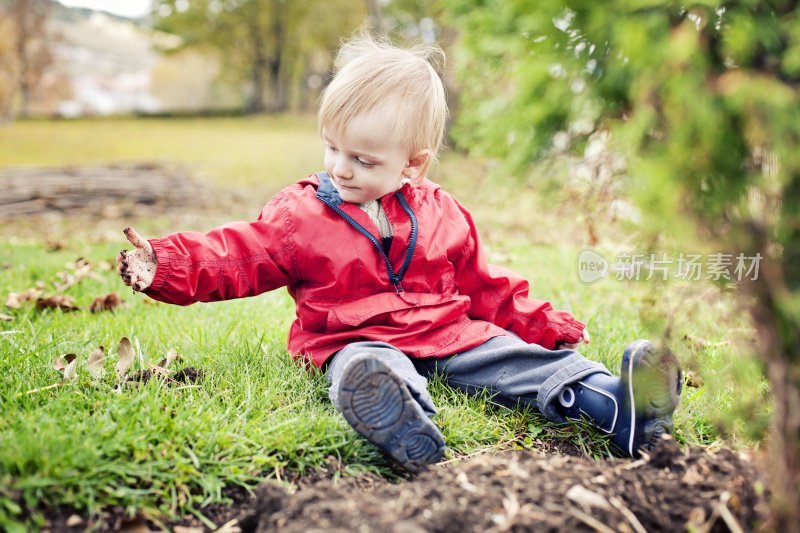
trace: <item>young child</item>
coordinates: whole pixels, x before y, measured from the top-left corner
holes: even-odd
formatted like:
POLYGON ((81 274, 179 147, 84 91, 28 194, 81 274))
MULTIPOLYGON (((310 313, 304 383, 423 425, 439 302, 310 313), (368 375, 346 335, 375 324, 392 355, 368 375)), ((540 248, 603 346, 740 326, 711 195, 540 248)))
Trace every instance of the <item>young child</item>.
POLYGON ((155 299, 180 305, 245 297, 286 286, 296 304, 296 319, 290 329, 288 348, 298 359, 325 369, 332 402, 354 429, 412 472, 439 460, 445 449, 445 439, 430 418, 437 411, 426 389, 427 377, 442 374, 449 384, 470 393, 489 393, 496 403, 535 406, 552 421, 587 419, 614 436, 612 440, 631 456, 651 448, 662 433, 671 433, 681 386, 678 358, 646 341, 634 341, 624 350, 620 378, 573 350, 591 339, 583 323, 543 301, 528 298, 528 282, 509 269, 488 264, 475 224, 465 207, 425 177, 441 145, 447 115, 444 88, 431 63, 445 59, 437 47, 400 48, 358 37, 342 47, 337 62, 337 73, 323 94, 318 124, 325 143, 324 170, 282 190, 263 209, 257 222, 232 222, 205 234, 186 232, 146 241, 131 228, 124 230, 135 250, 119 252, 117 269, 125 283, 155 299))

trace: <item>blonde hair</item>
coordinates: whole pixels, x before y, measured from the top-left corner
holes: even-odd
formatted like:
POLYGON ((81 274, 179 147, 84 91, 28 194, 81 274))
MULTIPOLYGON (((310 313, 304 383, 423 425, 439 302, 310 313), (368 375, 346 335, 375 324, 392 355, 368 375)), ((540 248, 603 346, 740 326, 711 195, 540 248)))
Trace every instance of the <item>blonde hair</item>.
POLYGON ((342 45, 336 59, 334 77, 323 92, 318 117, 320 134, 325 129, 336 134, 343 132, 351 120, 380 106, 390 110, 395 122, 386 126, 397 133, 400 140, 407 144, 410 154, 416 154, 423 150, 431 150, 429 162, 434 161, 442 143, 448 113, 444 87, 434 67, 442 69, 446 57, 440 47, 433 45, 420 45, 404 48, 374 39, 362 33, 342 45))

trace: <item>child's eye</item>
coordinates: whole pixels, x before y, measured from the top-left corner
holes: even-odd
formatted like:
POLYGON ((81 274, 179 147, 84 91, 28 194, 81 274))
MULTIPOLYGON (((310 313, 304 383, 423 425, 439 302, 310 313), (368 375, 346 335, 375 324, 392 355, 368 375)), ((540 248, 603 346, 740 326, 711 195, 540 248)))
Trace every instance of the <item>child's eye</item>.
POLYGON ((334 153, 338 151, 335 147, 329 144, 326 145, 326 146, 329 151, 334 152, 334 153))
POLYGON ((362 167, 367 168, 372 168, 375 164, 365 160, 364 160, 359 157, 356 157, 356 160, 362 167))

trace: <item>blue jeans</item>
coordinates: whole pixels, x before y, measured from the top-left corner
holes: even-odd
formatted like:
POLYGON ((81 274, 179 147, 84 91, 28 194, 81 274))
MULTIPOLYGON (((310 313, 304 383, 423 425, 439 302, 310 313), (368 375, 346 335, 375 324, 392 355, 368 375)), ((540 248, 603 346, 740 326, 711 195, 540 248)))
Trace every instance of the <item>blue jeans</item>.
POLYGON ((382 359, 407 385, 412 396, 428 416, 436 414, 436 408, 427 390, 427 376, 442 375, 450 385, 471 394, 487 394, 494 402, 509 406, 530 405, 536 408, 552 421, 561 422, 566 421, 557 411, 554 405, 563 387, 594 373, 612 374, 602 365, 589 360, 574 350, 547 350, 536 344, 529 344, 514 336, 500 336, 493 338, 474 348, 455 355, 439 358, 410 358, 396 348, 384 342, 370 341, 352 343, 335 354, 329 362, 326 374, 332 403, 338 409, 337 395, 342 372, 347 363, 357 354, 368 352, 382 359))

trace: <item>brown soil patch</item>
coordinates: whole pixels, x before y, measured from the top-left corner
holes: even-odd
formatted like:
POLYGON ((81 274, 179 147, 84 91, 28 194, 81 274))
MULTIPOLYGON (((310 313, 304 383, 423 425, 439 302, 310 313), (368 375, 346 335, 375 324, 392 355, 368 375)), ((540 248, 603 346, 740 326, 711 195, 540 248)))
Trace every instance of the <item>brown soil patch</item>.
MULTIPOLYGON (((393 483, 374 476, 342 477, 339 463, 294 481, 292 490, 275 481, 266 481, 251 498, 242 488, 227 491, 233 503, 227 506, 215 505, 202 510, 203 514, 218 526, 228 523, 244 533, 294 532, 390 532, 394 533, 455 532, 601 531, 642 532, 695 530, 707 532, 756 531, 765 526, 768 509, 766 483, 750 455, 722 449, 712 453, 698 448, 681 451, 672 439, 666 439, 649 458, 636 459, 596 461, 589 458, 516 451, 482 455, 434 467, 412 478, 393 483)), ((132 522, 123 522, 121 509, 105 512, 103 524, 93 524, 102 531, 119 530, 132 522)), ((188 516, 169 527, 201 532, 207 530, 195 516, 188 516)), ((66 514, 48 517, 52 531, 84 530, 86 521, 77 530, 66 527, 66 514)), ((137 531, 159 530, 154 524, 141 519, 135 525, 146 528, 137 531)))
POLYGON ((155 378, 165 379, 168 384, 185 384, 198 383, 202 381, 204 376, 204 372, 193 367, 189 366, 179 370, 172 374, 165 373, 160 369, 156 370, 152 369, 148 369, 136 372, 130 375, 129 381, 147 383, 150 379, 155 378))
POLYGON ((262 484, 254 510, 239 519, 243 531, 271 532, 338 531, 446 532, 523 531, 683 531, 690 525, 699 531, 753 530, 763 517, 766 501, 757 488, 759 481, 758 471, 751 462, 728 450, 712 454, 695 448, 683 454, 670 439, 649 460, 596 462, 589 459, 564 456, 541 456, 528 452, 514 452, 481 456, 454 466, 431 469, 410 481, 395 484, 381 483, 363 490, 356 480, 323 481, 289 494, 278 484, 262 484))

